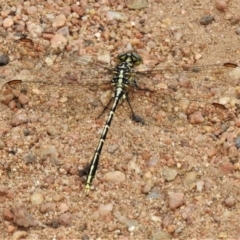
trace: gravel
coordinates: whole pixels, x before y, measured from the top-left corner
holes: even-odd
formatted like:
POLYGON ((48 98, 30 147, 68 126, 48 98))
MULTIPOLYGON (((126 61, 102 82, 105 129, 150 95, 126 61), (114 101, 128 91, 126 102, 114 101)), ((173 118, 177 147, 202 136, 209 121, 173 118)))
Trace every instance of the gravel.
POLYGON ((141 120, 137 123, 131 120, 129 109, 125 101, 118 107, 103 150, 93 188, 87 196, 84 192, 84 179, 77 174, 91 159, 103 128, 108 110, 99 118, 112 93, 104 88, 102 79, 106 79, 104 69, 100 72, 99 66, 115 66, 117 54, 134 49, 143 57, 144 64, 140 69, 150 69, 157 65, 161 68, 187 68, 197 65, 210 65, 231 62, 239 64, 239 4, 237 0, 211 2, 204 0, 197 3, 193 1, 125 1, 116 0, 87 1, 9 1, 2 3, 0 18, 0 86, 11 80, 24 81, 22 90, 5 89, 1 92, 0 123, 0 172, 1 180, 0 193, 1 207, 0 239, 172 239, 240 239, 239 207, 239 160, 239 86, 240 72, 238 67, 226 74, 214 65, 215 76, 211 75, 207 67, 202 75, 196 75, 192 72, 178 73, 166 71, 145 77, 143 85, 152 91, 133 91, 129 95, 134 110, 141 120), (82 87, 73 89, 60 87, 64 81, 79 82, 82 87), (47 88, 42 86, 36 87, 30 81, 46 81, 52 84, 47 88), (85 65, 96 59, 102 62, 86 72, 85 65), (85 66, 75 63, 76 59, 84 61, 85 66), (23 40, 19 41, 19 37, 28 37, 23 40))

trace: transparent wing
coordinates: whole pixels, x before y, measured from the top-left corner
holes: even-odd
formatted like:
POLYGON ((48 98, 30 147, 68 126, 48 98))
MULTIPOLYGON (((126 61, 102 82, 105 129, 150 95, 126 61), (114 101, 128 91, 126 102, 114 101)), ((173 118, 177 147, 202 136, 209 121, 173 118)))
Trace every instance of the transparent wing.
MULTIPOLYGON (((31 109, 35 111, 47 111, 53 115, 72 119, 76 116, 83 115, 97 107, 101 108, 100 100, 105 106, 111 97, 111 92, 106 90, 111 89, 109 85, 113 72, 113 68, 108 65, 99 62, 97 57, 91 56, 80 57, 75 54, 65 53, 55 53, 41 54, 41 60, 35 56, 36 48, 30 40, 23 40, 20 45, 21 52, 24 55, 23 60, 12 61, 9 65, 2 68, 2 102, 13 109, 17 106, 26 105, 31 109), (18 105, 12 102, 19 99, 18 105), (11 85, 14 85, 14 89, 11 93, 11 85), (9 82, 9 86, 3 85, 9 82)), ((139 66, 133 74, 140 91, 131 91, 129 94, 135 112, 138 112, 139 101, 141 106, 150 104, 144 107, 148 110, 140 110, 143 114, 152 111, 151 115, 157 119, 159 114, 163 112, 167 112, 173 115, 179 114, 182 118, 189 119, 190 115, 201 110, 203 119, 207 114, 210 108, 230 108, 237 102, 238 66, 234 64, 221 64, 204 66, 182 67, 161 65, 155 65, 151 68, 144 65, 139 66), (135 92, 139 92, 139 97, 135 92)), ((202 122, 203 120, 196 120, 195 123, 202 122)))

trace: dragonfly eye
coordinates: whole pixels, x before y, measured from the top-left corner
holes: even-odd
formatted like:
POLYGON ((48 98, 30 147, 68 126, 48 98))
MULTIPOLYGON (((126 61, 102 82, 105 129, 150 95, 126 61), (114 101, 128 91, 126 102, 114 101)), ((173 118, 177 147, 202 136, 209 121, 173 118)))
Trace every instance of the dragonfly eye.
POLYGON ((140 65, 142 63, 142 59, 141 57, 138 53, 134 52, 124 52, 126 53, 122 53, 117 56, 119 57, 117 57, 120 62, 130 62, 135 66, 140 65))

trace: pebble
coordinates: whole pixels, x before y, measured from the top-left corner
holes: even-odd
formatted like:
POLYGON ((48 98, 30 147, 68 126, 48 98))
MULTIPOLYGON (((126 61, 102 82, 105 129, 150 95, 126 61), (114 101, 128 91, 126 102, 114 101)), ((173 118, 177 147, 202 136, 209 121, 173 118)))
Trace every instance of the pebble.
POLYGON ((54 35, 51 39, 51 47, 54 49, 58 49, 63 50, 66 46, 68 41, 66 37, 61 34, 58 33, 54 35))
POLYGON ((41 158, 41 159, 45 159, 50 157, 50 160, 52 164, 59 165, 60 163, 57 158, 58 154, 56 147, 53 145, 43 145, 39 150, 39 154, 41 158))
POLYGON ((65 25, 66 19, 65 15, 63 14, 59 14, 61 15, 56 16, 53 21, 52 23, 52 27, 57 28, 63 27, 65 25))
POLYGON ((4 209, 3 214, 3 216, 4 220, 9 221, 11 221, 13 218, 13 214, 10 209, 4 209))
POLYGON ((28 233, 25 231, 17 231, 13 233, 12 240, 16 240, 25 238, 26 236, 27 238, 28 233))
POLYGON ((163 167, 162 174, 163 178, 168 181, 171 181, 175 179, 178 173, 177 170, 171 168, 165 167, 163 167))
POLYGON ((47 203, 43 203, 40 208, 40 212, 43 213, 50 212, 54 212, 56 209, 56 204, 54 203, 49 202, 47 203))
POLYGON ((8 193, 8 187, 3 185, 1 186, 0 187, 0 196, 6 196, 8 193))
POLYGON ((160 199, 164 200, 165 198, 165 194, 161 192, 162 191, 157 188, 154 188, 150 191, 152 192, 149 192, 146 198, 149 199, 160 199))
POLYGON ((223 173, 227 174, 232 173, 234 169, 234 165, 232 163, 228 162, 224 162, 220 165, 220 169, 223 173))
POLYGON ((172 236, 168 233, 164 232, 160 230, 157 231, 152 233, 152 235, 150 239, 153 240, 171 240, 172 238, 172 236))
POLYGON ((12 225, 8 225, 7 227, 7 231, 10 235, 11 234, 16 230, 16 227, 12 225))
POLYGON ((240 148, 240 136, 238 136, 235 140, 235 144, 238 149, 240 148))
POLYGON ((168 206, 169 204, 170 209, 174 210, 175 209, 181 207, 184 203, 184 194, 180 192, 176 193, 171 192, 170 194, 169 192, 168 206))
POLYGON ((119 171, 112 171, 114 172, 109 172, 104 175, 104 179, 107 181, 117 184, 118 184, 125 181, 126 177, 124 173, 119 171))
POLYGON ((192 185, 193 183, 195 187, 196 177, 197 179, 197 173, 195 172, 189 172, 184 179, 184 183, 188 186, 191 187, 192 185))
POLYGON ((60 212, 60 213, 64 213, 68 211, 69 209, 69 208, 67 204, 63 202, 64 203, 60 203, 58 207, 58 208, 60 212))
POLYGON ((58 219, 59 224, 60 224, 66 227, 70 225, 71 225, 72 221, 72 217, 73 218, 71 213, 67 212, 69 213, 64 213, 59 216, 58 219))
POLYGON ((226 11, 227 7, 227 1, 223 0, 216 0, 215 3, 215 5, 217 9, 218 10, 223 12, 226 11))
POLYGON ((84 15, 85 12, 83 8, 78 6, 77 4, 73 4, 71 7, 71 10, 79 15, 80 17, 84 15))
POLYGON ((29 6, 31 7, 27 7, 26 10, 29 15, 32 15, 37 13, 37 7, 35 6, 29 6))
POLYGON ((97 61, 107 64, 110 64, 111 58, 110 53, 108 52, 104 54, 102 54, 97 56, 97 61))
POLYGON ((42 204, 42 203, 44 199, 43 195, 40 193, 36 193, 38 192, 34 193, 31 195, 31 203, 34 205, 38 205, 42 204))
POLYGON ((126 226, 128 229, 134 226, 136 228, 138 226, 138 222, 136 220, 130 219, 124 216, 119 212, 114 212, 113 214, 115 218, 116 218, 119 223, 126 225, 126 226))
POLYGON ((14 127, 18 126, 22 124, 24 124, 28 122, 28 118, 26 113, 25 113, 19 112, 21 113, 15 113, 12 118, 11 125, 14 127))
POLYGON ((197 181, 196 185, 197 191, 202 192, 204 185, 204 181, 202 180, 198 181, 197 181))
POLYGON ((108 152, 113 154, 119 147, 119 145, 115 144, 108 146, 107 150, 108 152))
POLYGON ((4 66, 8 64, 10 60, 8 56, 8 55, 5 54, 1 54, 0 57, 0 66, 4 66))
POLYGON ((41 36, 43 31, 43 29, 40 25, 30 22, 31 23, 27 23, 27 29, 30 33, 32 36, 32 37, 36 38, 41 36))
POLYGON ((229 158, 237 158, 239 154, 238 150, 236 146, 230 146, 228 153, 229 158))
POLYGON ((128 19, 127 15, 121 12, 109 11, 108 10, 106 17, 107 21, 111 21, 116 20, 122 22, 126 22, 128 19))
POLYGON ((129 9, 133 9, 138 10, 148 7, 148 2, 145 0, 127 0, 126 3, 126 4, 129 9))
POLYGON ((219 104, 225 105, 230 102, 230 97, 221 97, 219 100, 219 104))
POLYGON ((101 204, 98 209, 99 215, 104 216, 111 212, 113 209, 113 204, 111 203, 107 204, 101 204))
POLYGON ((65 198, 61 195, 57 194, 53 196, 53 200, 56 202, 59 202, 65 198))
POLYGON ((14 23, 13 19, 11 18, 13 17, 8 17, 4 19, 2 24, 4 28, 8 28, 12 26, 14 23))
POLYGON ((29 101, 29 97, 28 96, 24 94, 20 94, 18 98, 18 101, 23 105, 27 104, 29 101))
POLYGON ((154 156, 150 158, 148 162, 148 167, 152 167, 156 166, 159 162, 160 160, 158 156, 154 156))
POLYGON ((197 111, 189 115, 189 122, 192 124, 197 124, 202 123, 204 122, 204 118, 201 112, 199 111, 197 111))
POLYGON ((240 27, 237 27, 236 30, 236 34, 239 35, 240 35, 240 27))
POLYGON ((236 202, 234 197, 230 195, 230 196, 227 197, 224 201, 224 202, 226 205, 226 206, 230 207, 234 206, 236 202))
POLYGON ((214 17, 210 15, 207 15, 203 16, 200 20, 200 24, 203 25, 207 25, 211 24, 214 20, 214 17))
POLYGON ((27 163, 34 163, 36 160, 36 156, 31 153, 27 153, 29 154, 25 154, 23 157, 24 161, 27 163))
POLYGON ((59 29, 58 29, 57 33, 61 34, 66 37, 69 37, 70 33, 69 31, 69 27, 65 26, 63 27, 59 29))
POLYGON ((37 226, 38 224, 34 218, 27 210, 24 206, 20 206, 22 207, 18 207, 13 210, 13 222, 18 226, 22 227, 26 227, 37 226))
POLYGON ((168 214, 164 216, 162 222, 162 226, 163 228, 167 228, 169 226, 173 223, 174 217, 171 215, 168 214))
POLYGON ((213 147, 211 147, 207 149, 207 154, 210 158, 211 157, 215 156, 217 152, 217 148, 213 147))
POLYGON ((149 179, 144 186, 142 190, 142 191, 144 194, 149 193, 154 185, 154 184, 151 179, 149 179))

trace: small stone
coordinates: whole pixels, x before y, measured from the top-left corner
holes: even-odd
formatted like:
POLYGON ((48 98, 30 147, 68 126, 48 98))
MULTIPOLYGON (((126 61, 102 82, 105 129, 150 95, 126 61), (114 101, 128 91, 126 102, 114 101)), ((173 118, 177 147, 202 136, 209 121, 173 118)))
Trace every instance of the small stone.
POLYGON ((195 187, 196 177, 197 179, 197 173, 195 172, 189 172, 186 176, 184 180, 184 183, 190 187, 194 184, 195 187))
POLYGON ((207 149, 207 154, 210 158, 211 157, 215 156, 217 152, 217 148, 211 147, 207 149))
POLYGON ((104 179, 107 181, 117 184, 118 184, 125 181, 126 177, 125 174, 119 171, 115 171, 113 172, 109 172, 104 175, 104 179))
POLYGON ((153 167, 157 165, 160 160, 158 156, 154 156, 150 158, 148 162, 148 167, 153 167))
POLYGON ((127 15, 126 15, 123 13, 122 12, 108 11, 106 17, 107 21, 111 21, 116 20, 120 22, 126 22, 128 19, 127 15))
POLYGON ((119 145, 115 144, 113 145, 108 146, 107 150, 108 152, 113 154, 119 147, 119 145))
POLYGON ((79 7, 77 4, 73 4, 71 7, 72 11, 78 14, 80 17, 84 15, 85 12, 83 8, 79 7))
POLYGON ((27 25, 27 29, 33 37, 40 37, 38 36, 42 35, 43 29, 41 25, 40 24, 36 24, 32 22, 29 22, 25 25, 27 25))
POLYGON ((238 149, 240 148, 240 136, 235 139, 235 144, 238 149))
POLYGON ((72 214, 68 212, 69 213, 64 213, 59 216, 58 218, 58 222, 62 225, 67 227, 68 226, 72 223, 72 214))
POLYGON ((220 98, 218 103, 222 105, 225 105, 229 103, 230 102, 230 98, 228 97, 222 97, 220 98))
POLYGON ((13 235, 12 239, 15 240, 22 239, 26 237, 28 236, 26 235, 28 235, 26 231, 17 231, 13 233, 13 235))
POLYGON ((52 212, 50 211, 54 212, 56 209, 56 204, 54 203, 45 203, 41 205, 40 211, 41 213, 52 212))
POLYGON ((142 190, 143 193, 145 194, 149 193, 154 185, 153 181, 150 180, 152 179, 149 179, 144 186, 142 190))
POLYGON ((111 212, 113 209, 113 204, 111 203, 107 204, 101 204, 98 209, 99 214, 102 216, 104 216, 111 212))
POLYGON ((211 24, 214 20, 214 17, 210 15, 207 15, 203 16, 200 20, 200 24, 203 25, 207 25, 211 24))
POLYGON ((228 162, 223 162, 220 166, 221 171, 226 174, 232 173, 234 169, 234 165, 232 163, 228 162))
POLYGON ((13 210, 13 222, 18 226, 26 227, 37 226, 37 223, 34 218, 27 210, 25 207, 21 206, 22 207, 18 207, 14 209, 13 210))
POLYGON ((37 13, 37 7, 35 6, 29 6, 29 8, 28 6, 26 10, 29 15, 32 15, 37 13))
POLYGON ((23 105, 27 104, 29 101, 29 97, 28 96, 24 94, 20 94, 18 98, 18 101, 23 105))
POLYGON ((138 226, 138 222, 136 220, 130 219, 123 215, 119 212, 114 212, 113 214, 115 218, 116 218, 118 222, 125 225, 128 229, 132 227, 132 226, 136 227, 138 226))
POLYGON ((58 33, 54 35, 51 39, 51 47, 54 49, 58 49, 63 50, 66 46, 68 41, 66 37, 61 34, 58 34, 58 33))
POLYGON ((151 240, 171 240, 172 238, 173 237, 169 234, 165 232, 159 230, 157 231, 153 233, 152 232, 151 240))
POLYGON ((224 0, 216 0, 215 3, 215 5, 218 10, 223 12, 226 11, 227 7, 227 2, 224 0))
POLYGON ((204 185, 204 181, 202 180, 198 181, 197 181, 196 185, 197 191, 202 192, 204 185))
POLYGON ((36 160, 36 156, 31 153, 27 153, 29 154, 25 154, 23 157, 23 159, 24 159, 26 163, 34 163, 36 160))
POLYGON ((4 66, 8 64, 10 60, 8 56, 8 55, 5 54, 1 54, 0 57, 0 66, 4 66))
POLYGON ((8 187, 3 185, 1 186, 0 187, 0 196, 6 196, 8 193, 8 187))
POLYGON ((237 147, 235 146, 231 146, 229 149, 228 156, 231 158, 237 158, 239 153, 237 147))
POLYGON ((57 194, 53 196, 53 200, 56 202, 59 202, 65 198, 61 195, 57 194))
POLYGON ((148 2, 145 0, 127 0, 126 3, 127 7, 130 9, 138 10, 148 7, 148 2))
POLYGON ((13 19, 11 18, 13 17, 8 17, 4 19, 2 24, 4 28, 8 28, 12 26, 14 23, 13 19))
POLYGON ((9 221, 11 221, 13 218, 13 213, 9 210, 11 209, 4 209, 3 214, 3 216, 4 220, 9 221))
POLYGON ((66 21, 66 18, 64 14, 59 14, 61 15, 56 16, 54 20, 53 21, 52 26, 55 28, 59 28, 64 26, 66 21))
POLYGON ((189 115, 189 122, 192 124, 196 124, 203 123, 205 121, 203 116, 201 112, 199 111, 197 111, 189 115))
POLYGON ((7 231, 10 235, 11 234, 16 230, 16 227, 12 225, 8 225, 7 227, 7 231))
POLYGON ((240 35, 240 27, 237 27, 236 30, 236 34, 239 35, 240 35))
POLYGON ((225 201, 226 206, 230 207, 234 206, 236 202, 234 197, 233 196, 229 196, 225 199, 224 203, 225 201))
POLYGON ((162 226, 165 228, 166 228, 172 224, 174 219, 172 215, 165 215, 163 218, 162 222, 162 226))
POLYGON ((36 193, 38 192, 34 193, 31 195, 31 203, 34 205, 38 205, 42 204, 42 203, 44 199, 43 195, 40 193, 36 193))
POLYGON ((219 232, 218 237, 218 238, 223 239, 227 239, 228 238, 228 234, 225 232, 219 232))
POLYGON ((176 177, 178 173, 177 170, 171 168, 165 167, 164 167, 162 171, 162 175, 165 180, 170 181, 174 180, 176 177))
POLYGON ((0 150, 3 150, 5 146, 6 146, 4 142, 0 139, 0 150))
POLYGON ((58 208, 61 214, 62 213, 67 212, 69 209, 68 205, 65 203, 60 203, 58 207, 58 208))
POLYGON ((174 209, 178 208, 184 204, 184 194, 179 192, 180 193, 175 193, 171 192, 170 194, 169 192, 169 197, 168 204, 170 208, 170 209, 174 210, 174 209))
POLYGON ((13 115, 11 125, 14 127, 18 126, 22 124, 24 124, 28 122, 28 119, 27 114, 23 113, 19 112, 21 113, 17 113, 13 115))

